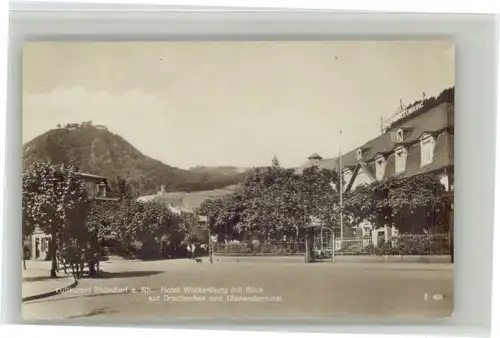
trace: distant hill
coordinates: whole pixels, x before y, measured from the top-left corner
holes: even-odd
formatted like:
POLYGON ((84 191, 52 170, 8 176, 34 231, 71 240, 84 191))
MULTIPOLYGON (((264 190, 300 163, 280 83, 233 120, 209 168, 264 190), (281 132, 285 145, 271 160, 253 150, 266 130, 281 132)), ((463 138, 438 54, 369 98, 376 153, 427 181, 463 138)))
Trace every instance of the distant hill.
POLYGON ((213 167, 205 166, 197 166, 189 169, 189 171, 196 173, 202 174, 215 175, 219 175, 230 176, 237 175, 248 172, 249 171, 253 169, 251 168, 246 168, 230 166, 217 166, 213 167))
POLYGON ((100 126, 93 126, 87 122, 81 125, 73 124, 51 130, 35 138, 23 146, 24 165, 37 161, 56 163, 69 163, 73 160, 81 171, 108 177, 112 186, 117 177, 122 177, 132 184, 140 195, 156 193, 161 185, 165 185, 167 191, 203 191, 222 188, 231 185, 237 184, 243 179, 243 174, 237 171, 229 172, 224 172, 216 170, 185 170, 170 166, 143 154, 121 136, 108 131, 106 127, 100 126))

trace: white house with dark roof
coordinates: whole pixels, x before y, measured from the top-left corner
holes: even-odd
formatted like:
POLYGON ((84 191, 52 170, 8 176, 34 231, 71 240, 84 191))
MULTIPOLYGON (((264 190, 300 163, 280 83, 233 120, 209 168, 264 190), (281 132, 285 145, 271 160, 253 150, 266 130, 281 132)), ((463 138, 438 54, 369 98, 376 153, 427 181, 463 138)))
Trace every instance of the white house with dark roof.
POLYGON ((224 188, 205 191, 187 192, 167 192, 165 187, 163 184, 157 194, 137 197, 137 201, 148 202, 146 201, 156 202, 168 206, 171 211, 176 214, 188 214, 196 212, 200 207, 202 203, 206 200, 214 199, 229 195, 233 193, 238 189, 238 185, 229 186, 224 188))
MULTIPOLYGON (((340 161, 342 165, 343 189, 347 192, 363 184, 386 180, 391 177, 399 175, 406 177, 432 172, 436 173, 447 190, 453 190, 454 174, 453 166, 454 142, 454 104, 445 100, 430 108, 421 105, 420 109, 414 109, 410 114, 400 113, 404 117, 392 121, 390 126, 379 136, 342 155, 341 161, 337 158, 324 159, 317 154, 311 155, 306 163, 298 170, 299 172, 312 165, 316 165, 322 168, 339 171, 340 161)), ((381 229, 386 239, 397 234, 396 229, 381 229)), ((359 226, 365 227, 363 234, 372 227, 368 222, 359 226)))

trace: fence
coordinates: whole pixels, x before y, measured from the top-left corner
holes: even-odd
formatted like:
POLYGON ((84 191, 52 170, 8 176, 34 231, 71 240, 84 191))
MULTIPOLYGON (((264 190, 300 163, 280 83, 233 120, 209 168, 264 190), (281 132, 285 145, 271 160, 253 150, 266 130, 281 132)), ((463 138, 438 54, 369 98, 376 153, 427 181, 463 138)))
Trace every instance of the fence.
POLYGON ((372 242, 371 238, 365 237, 344 237, 343 239, 337 238, 335 240, 335 255, 371 255, 375 254, 375 247, 372 242))
POLYGON ((214 245, 214 254, 221 255, 225 255, 244 256, 248 255, 261 256, 281 256, 300 255, 305 253, 305 242, 303 241, 296 242, 276 241, 260 243, 257 242, 219 243, 214 245))
MULTIPOLYGON (((346 237, 342 239, 338 238, 335 239, 335 255, 401 255, 405 256, 418 255, 448 255, 451 253, 450 246, 450 238, 448 234, 401 234, 386 241, 383 239, 379 240, 378 245, 374 246, 371 238, 365 237, 346 237)), ((231 243, 219 243, 214 245, 214 254, 218 255, 239 256, 280 256, 301 255, 305 254, 305 242, 271 241, 273 242, 256 243, 245 242, 231 243)), ((322 249, 315 245, 314 250, 322 249)))

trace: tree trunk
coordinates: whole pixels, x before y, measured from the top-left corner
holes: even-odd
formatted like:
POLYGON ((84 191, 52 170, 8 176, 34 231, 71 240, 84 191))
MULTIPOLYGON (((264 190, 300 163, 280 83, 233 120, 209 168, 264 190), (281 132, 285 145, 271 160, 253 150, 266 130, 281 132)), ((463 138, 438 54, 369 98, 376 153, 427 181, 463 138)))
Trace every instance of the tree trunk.
POLYGON ((311 229, 313 228, 308 228, 306 229, 305 248, 306 246, 305 261, 306 263, 310 263, 312 261, 313 241, 313 237, 311 229))
POLYGON ((308 243, 309 243, 308 239, 308 235, 306 233, 305 240, 305 263, 309 263, 310 261, 310 254, 309 247, 308 243))
POLYGON ((56 253, 57 249, 56 242, 56 235, 57 235, 56 231, 52 231, 51 236, 51 238, 49 242, 49 250, 51 257, 51 263, 52 261, 50 276, 53 277, 57 277, 57 260, 56 253))
POLYGON ((23 235, 22 248, 22 255, 23 265, 23 269, 26 270, 26 253, 24 241, 24 237, 23 235))

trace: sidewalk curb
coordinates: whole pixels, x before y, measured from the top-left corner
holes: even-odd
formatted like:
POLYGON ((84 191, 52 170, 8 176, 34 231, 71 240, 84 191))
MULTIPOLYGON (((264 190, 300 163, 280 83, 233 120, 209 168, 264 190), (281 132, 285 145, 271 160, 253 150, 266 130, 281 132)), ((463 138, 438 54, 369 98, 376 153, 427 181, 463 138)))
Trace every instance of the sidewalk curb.
POLYGON ((26 302, 34 300, 36 300, 53 296, 67 291, 71 289, 72 289, 78 285, 78 281, 75 279, 71 284, 64 287, 63 288, 59 288, 55 290, 48 292, 35 295, 29 296, 22 298, 22 302, 26 302))

